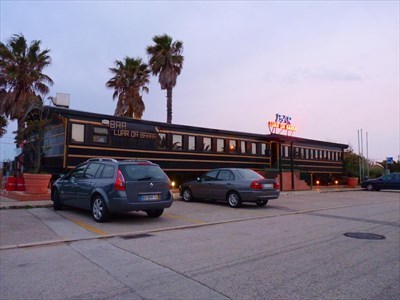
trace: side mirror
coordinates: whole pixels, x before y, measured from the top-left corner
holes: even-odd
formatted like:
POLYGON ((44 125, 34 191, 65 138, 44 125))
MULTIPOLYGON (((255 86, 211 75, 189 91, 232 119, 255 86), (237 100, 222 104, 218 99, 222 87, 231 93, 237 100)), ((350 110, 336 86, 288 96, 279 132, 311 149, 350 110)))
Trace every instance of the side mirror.
POLYGON ((62 179, 66 179, 67 175, 66 177, 66 174, 60 174, 59 178, 62 179))

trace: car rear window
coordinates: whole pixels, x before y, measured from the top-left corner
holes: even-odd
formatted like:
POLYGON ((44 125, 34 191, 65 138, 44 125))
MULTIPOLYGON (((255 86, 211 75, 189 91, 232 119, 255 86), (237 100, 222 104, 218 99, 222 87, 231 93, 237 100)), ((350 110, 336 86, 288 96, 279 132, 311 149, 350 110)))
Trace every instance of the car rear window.
POLYGON ((254 171, 249 169, 238 169, 237 172, 243 179, 257 179, 262 178, 264 177, 254 171))
POLYGON ((126 180, 133 181, 137 181, 158 180, 168 180, 168 179, 167 175, 163 172, 159 166, 155 165, 138 165, 135 164, 131 165, 121 165, 120 168, 126 180))

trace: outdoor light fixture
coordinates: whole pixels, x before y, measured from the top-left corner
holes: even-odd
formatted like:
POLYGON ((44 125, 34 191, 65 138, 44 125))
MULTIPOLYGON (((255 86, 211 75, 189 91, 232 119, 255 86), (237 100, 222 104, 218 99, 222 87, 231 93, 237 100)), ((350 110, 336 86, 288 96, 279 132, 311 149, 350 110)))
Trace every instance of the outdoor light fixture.
POLYGON ((320 183, 319 179, 318 181, 317 179, 316 184, 319 185, 320 183))
POLYGON ((335 180, 335 184, 337 185, 339 183, 338 180, 335 180))

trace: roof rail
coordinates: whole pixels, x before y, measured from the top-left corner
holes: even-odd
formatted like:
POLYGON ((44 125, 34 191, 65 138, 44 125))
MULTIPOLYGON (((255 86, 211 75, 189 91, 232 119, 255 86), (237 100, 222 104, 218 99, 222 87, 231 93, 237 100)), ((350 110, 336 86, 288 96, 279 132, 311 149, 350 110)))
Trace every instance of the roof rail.
POLYGON ((92 161, 104 161, 119 162, 115 159, 109 158, 90 158, 92 159, 88 159, 87 162, 92 161))

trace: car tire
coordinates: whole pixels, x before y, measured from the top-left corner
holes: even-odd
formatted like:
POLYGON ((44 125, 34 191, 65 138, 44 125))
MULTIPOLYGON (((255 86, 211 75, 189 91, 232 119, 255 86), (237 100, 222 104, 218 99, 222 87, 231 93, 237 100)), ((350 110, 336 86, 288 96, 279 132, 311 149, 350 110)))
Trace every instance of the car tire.
POLYGON ((257 201, 256 204, 258 207, 263 207, 267 205, 268 201, 269 200, 259 200, 261 201, 257 201))
POLYGON ((233 208, 237 208, 241 207, 242 203, 240 196, 237 192, 229 192, 227 195, 227 201, 230 207, 231 206, 233 208))
POLYGON ((105 202, 102 196, 100 195, 95 195, 93 199, 92 208, 92 216, 95 221, 100 223, 105 221, 108 220, 109 217, 109 213, 106 206, 105 202))
POLYGON ((185 188, 182 193, 182 198, 185 202, 189 202, 193 201, 193 196, 192 192, 189 188, 185 188))
POLYGON ((374 191, 375 189, 373 184, 368 184, 366 187, 367 190, 370 191, 374 191))
POLYGON ((147 215, 151 218, 155 218, 159 217, 163 214, 164 210, 165 209, 155 209, 153 210, 146 210, 147 215))
POLYGON ((55 188, 52 192, 51 196, 53 203, 53 207, 54 211, 57 211, 62 210, 62 204, 59 193, 55 188))

